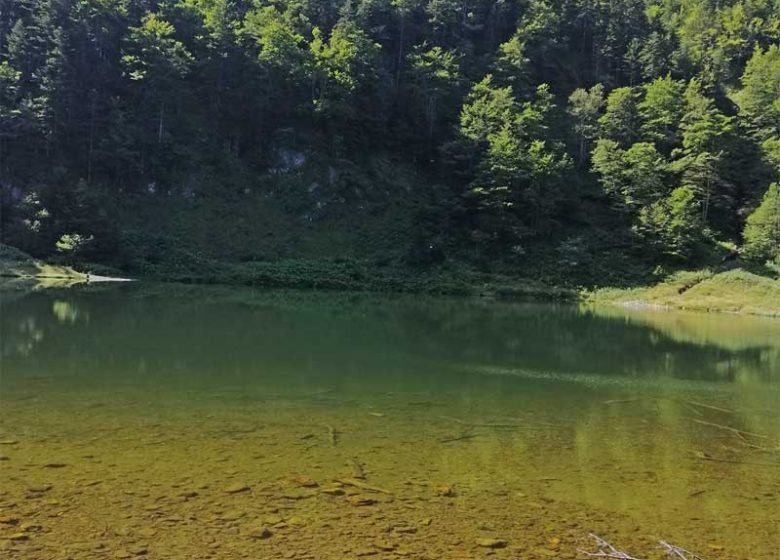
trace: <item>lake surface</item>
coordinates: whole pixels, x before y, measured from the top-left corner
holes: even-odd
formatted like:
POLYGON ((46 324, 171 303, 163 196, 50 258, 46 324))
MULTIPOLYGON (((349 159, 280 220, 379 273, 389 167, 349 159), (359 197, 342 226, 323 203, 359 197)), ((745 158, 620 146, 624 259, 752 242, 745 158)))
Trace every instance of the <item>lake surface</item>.
POLYGON ((578 558, 595 549, 590 532, 641 558, 662 558, 661 538, 710 559, 778 559, 780 554, 780 321, 755 317, 630 311, 470 300, 137 285, 3 294, 0 421, 0 556, 25 559, 104 558, 342 558, 578 558))

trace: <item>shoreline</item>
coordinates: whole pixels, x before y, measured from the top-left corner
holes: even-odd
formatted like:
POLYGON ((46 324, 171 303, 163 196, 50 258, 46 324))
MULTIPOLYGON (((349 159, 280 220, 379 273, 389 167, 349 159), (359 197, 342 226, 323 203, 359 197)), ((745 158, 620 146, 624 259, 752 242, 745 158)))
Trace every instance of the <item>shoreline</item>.
POLYGON ((0 278, 36 283, 34 288, 69 287, 77 285, 140 282, 178 283, 196 285, 219 285, 251 288, 317 290, 348 292, 394 293, 475 297, 499 300, 581 303, 587 305, 609 305, 635 310, 667 311, 674 310, 774 317, 780 318, 780 280, 760 275, 738 268, 722 272, 703 270, 676 273, 654 284, 631 287, 601 287, 589 289, 497 272, 482 272, 459 265, 423 270, 416 270, 400 266, 379 267, 360 262, 288 260, 241 263, 208 263, 198 270, 158 266, 132 278, 124 276, 121 271, 94 264, 99 273, 91 273, 92 266, 84 265, 85 271, 81 272, 70 266, 44 263, 15 250, 12 259, 0 259, 0 278))

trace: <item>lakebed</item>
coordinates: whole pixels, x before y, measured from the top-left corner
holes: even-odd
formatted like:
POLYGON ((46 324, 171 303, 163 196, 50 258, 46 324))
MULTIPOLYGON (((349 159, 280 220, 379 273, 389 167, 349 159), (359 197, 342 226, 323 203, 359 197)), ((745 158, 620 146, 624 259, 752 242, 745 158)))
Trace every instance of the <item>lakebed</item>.
POLYGON ((780 546, 780 322, 767 318, 669 312, 656 316, 628 311, 441 298, 193 287, 122 285, 4 295, 0 436, 0 545, 9 558, 576 558, 595 549, 590 532, 641 558, 662 558, 661 538, 710 558, 772 559, 780 546))

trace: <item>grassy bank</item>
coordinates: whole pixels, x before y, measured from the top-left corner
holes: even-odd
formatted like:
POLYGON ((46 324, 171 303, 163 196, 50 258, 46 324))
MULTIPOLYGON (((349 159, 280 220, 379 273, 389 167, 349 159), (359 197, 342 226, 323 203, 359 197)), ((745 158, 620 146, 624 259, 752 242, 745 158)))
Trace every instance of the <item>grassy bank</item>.
POLYGON ((8 281, 33 282, 38 286, 44 287, 51 286, 64 286, 87 281, 87 275, 69 266, 45 263, 35 259, 25 253, 7 245, 0 244, 0 276, 8 281))
POLYGON ((149 270, 147 277, 162 281, 207 284, 226 284, 265 288, 284 288, 350 291, 390 292, 491 297, 543 300, 547 301, 578 300, 578 290, 554 286, 532 279, 476 271, 470 268, 454 266, 417 269, 395 265, 383 266, 359 260, 295 259, 297 260, 261 261, 242 263, 207 262, 197 270, 161 267, 149 270))
MULTIPOLYGON (((187 284, 215 284, 274 289, 278 288, 457 295, 542 300, 548 301, 577 300, 577 290, 553 286, 536 280, 499 274, 481 272, 465 267, 454 266, 417 269, 395 265, 383 265, 355 259, 285 259, 273 261, 227 262, 200 257, 145 266, 142 272, 131 276, 151 281, 187 284)), ((60 281, 81 282, 87 280, 87 274, 120 277, 126 275, 123 271, 99 265, 83 264, 70 267, 43 263, 12 247, 0 245, 0 277, 51 282, 60 281)))
POLYGON ((770 316, 780 316, 780 280, 758 275, 742 269, 736 269, 724 272, 716 273, 707 270, 674 274, 664 281, 653 286, 624 289, 603 288, 587 294, 585 298, 587 302, 614 304, 630 307, 645 308, 664 308, 751 314, 770 316))
MULTIPOLYGON (((215 284, 274 289, 278 288, 455 295, 542 301, 583 301, 588 304, 604 304, 643 309, 671 309, 750 314, 780 317, 780 280, 738 269, 717 273, 707 270, 677 273, 657 284, 632 288, 604 288, 588 291, 560 285, 565 283, 547 282, 515 275, 478 271, 467 267, 454 265, 417 269, 395 265, 384 265, 352 259, 294 259, 234 263, 202 258, 195 261, 149 265, 139 277, 153 281, 192 284, 215 284)), ((122 271, 95 265, 64 266, 43 263, 11 247, 0 245, 0 276, 34 282, 39 286, 63 286, 87 281, 87 273, 121 277, 122 271)))

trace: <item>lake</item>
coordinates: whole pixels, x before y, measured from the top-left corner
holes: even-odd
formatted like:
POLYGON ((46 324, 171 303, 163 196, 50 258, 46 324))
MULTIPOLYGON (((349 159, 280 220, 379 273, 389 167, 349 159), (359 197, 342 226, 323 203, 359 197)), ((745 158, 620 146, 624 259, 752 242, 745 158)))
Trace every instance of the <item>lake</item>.
POLYGON ((126 285, 3 293, 0 406, 0 557, 32 559, 133 558, 293 559, 408 558, 585 558, 579 550, 597 551, 591 532, 638 558, 663 558, 659 539, 696 552, 704 559, 777 559, 780 553, 780 319, 423 297, 299 292, 269 292, 213 287, 126 285))

